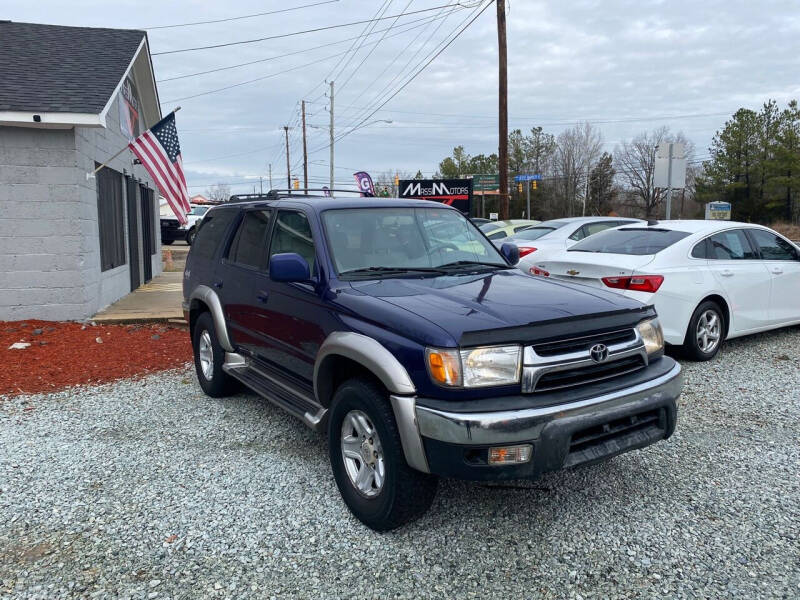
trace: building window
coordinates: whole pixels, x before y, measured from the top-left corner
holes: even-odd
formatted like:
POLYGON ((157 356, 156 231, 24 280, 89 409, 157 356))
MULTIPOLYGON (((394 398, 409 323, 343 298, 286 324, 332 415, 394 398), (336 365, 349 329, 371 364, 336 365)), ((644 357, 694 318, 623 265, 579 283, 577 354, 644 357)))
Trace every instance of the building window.
POLYGON ((126 264, 124 222, 123 187, 123 179, 120 173, 104 166, 96 175, 101 272, 126 264))

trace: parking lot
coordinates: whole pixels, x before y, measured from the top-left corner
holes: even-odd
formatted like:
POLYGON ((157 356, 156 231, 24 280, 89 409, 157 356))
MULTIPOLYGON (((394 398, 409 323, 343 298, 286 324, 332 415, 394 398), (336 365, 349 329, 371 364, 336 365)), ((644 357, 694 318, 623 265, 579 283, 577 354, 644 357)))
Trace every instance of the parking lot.
POLYGON ((800 372, 800 327, 729 342, 714 362, 684 363, 686 379, 677 432, 670 440, 599 465, 549 475, 538 481, 496 485, 443 481, 432 510, 419 521, 387 535, 371 532, 347 512, 332 479, 323 438, 253 394, 216 401, 203 396, 190 369, 90 388, 0 400, 0 597, 211 597, 587 597, 797 597, 800 593, 800 372))

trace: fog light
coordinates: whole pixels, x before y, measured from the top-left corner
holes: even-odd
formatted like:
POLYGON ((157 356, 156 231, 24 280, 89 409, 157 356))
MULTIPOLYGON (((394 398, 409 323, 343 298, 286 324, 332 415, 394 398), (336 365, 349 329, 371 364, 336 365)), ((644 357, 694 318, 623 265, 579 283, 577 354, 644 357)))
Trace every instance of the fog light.
POLYGON ((532 453, 532 446, 528 444, 521 445, 489 448, 488 457, 488 465, 501 465, 525 463, 530 461, 532 453))

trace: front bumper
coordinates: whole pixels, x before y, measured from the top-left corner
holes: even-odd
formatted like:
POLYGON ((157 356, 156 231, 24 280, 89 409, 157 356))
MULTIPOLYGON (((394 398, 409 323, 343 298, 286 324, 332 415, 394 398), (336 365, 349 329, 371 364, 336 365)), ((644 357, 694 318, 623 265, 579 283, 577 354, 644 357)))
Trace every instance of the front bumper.
POLYGON ((533 478, 545 472, 597 461, 668 438, 674 432, 677 416, 676 401, 682 390, 681 366, 670 358, 664 357, 666 372, 651 380, 618 390, 550 406, 486 412, 457 412, 423 406, 424 399, 415 400, 414 415, 428 472, 444 476, 479 480, 533 478), (489 446, 529 443, 533 446, 532 458, 528 463, 505 466, 489 466, 484 459, 489 446))

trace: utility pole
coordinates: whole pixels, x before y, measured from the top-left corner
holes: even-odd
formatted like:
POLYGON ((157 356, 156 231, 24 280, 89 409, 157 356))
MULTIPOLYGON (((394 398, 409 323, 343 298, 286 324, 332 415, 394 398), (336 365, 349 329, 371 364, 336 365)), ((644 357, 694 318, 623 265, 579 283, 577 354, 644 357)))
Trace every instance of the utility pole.
POLYGON ((585 192, 583 199, 582 216, 586 216, 586 207, 589 194, 590 182, 590 164, 587 163, 586 177, 585 192))
POLYGON ((672 185, 672 175, 673 147, 673 143, 669 143, 669 153, 668 176, 667 178, 668 182, 668 186, 666 202, 666 214, 665 216, 666 220, 670 220, 671 216, 672 185))
POLYGON ((508 124, 507 79, 507 50, 505 0, 495 0, 497 9, 498 54, 499 66, 499 166, 500 212, 501 220, 509 219, 508 157, 508 124))
POLYGON ((301 106, 302 104, 302 127, 303 149, 303 158, 304 180, 304 189, 308 190, 308 158, 307 153, 306 130, 306 121, 305 104, 305 100, 303 100, 301 106))
POLYGON ((530 180, 526 180, 526 219, 531 219, 531 209, 530 192, 530 188, 531 184, 530 180))
POLYGON ((263 177, 261 176, 259 176, 260 190, 260 194, 263 195, 263 177))
POLYGON ((270 162, 269 165, 269 184, 270 190, 273 189, 272 170, 272 166, 270 162))
POLYGON ((288 132, 289 126, 284 126, 285 133, 286 147, 286 157, 287 179, 287 188, 291 194, 291 187, 292 189, 291 183, 290 162, 288 132))
POLYGON ((331 193, 334 188, 334 82, 330 81, 330 125, 329 129, 330 139, 330 152, 329 165, 330 169, 329 182, 331 193))

